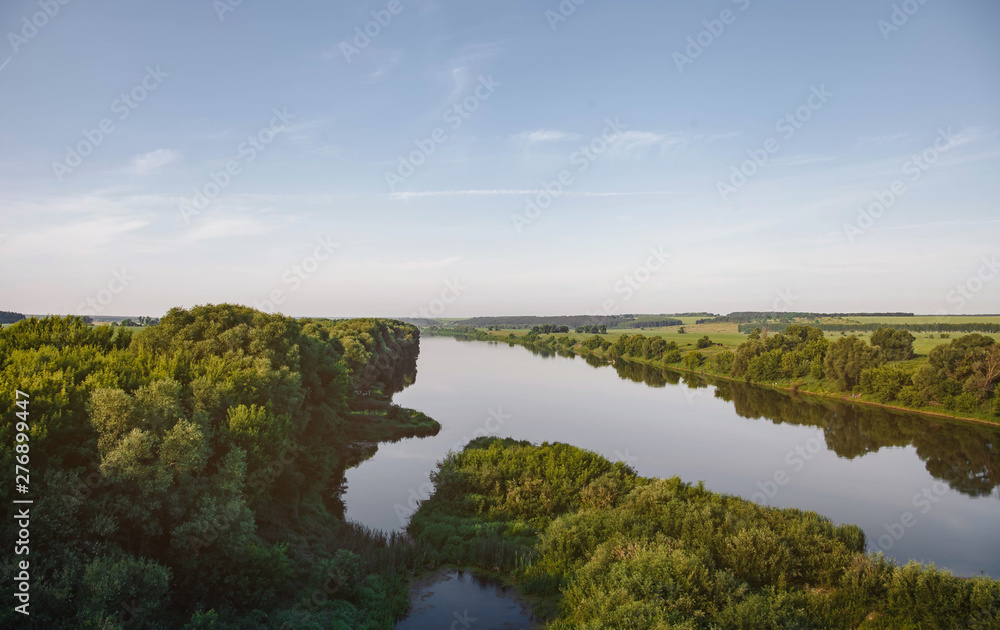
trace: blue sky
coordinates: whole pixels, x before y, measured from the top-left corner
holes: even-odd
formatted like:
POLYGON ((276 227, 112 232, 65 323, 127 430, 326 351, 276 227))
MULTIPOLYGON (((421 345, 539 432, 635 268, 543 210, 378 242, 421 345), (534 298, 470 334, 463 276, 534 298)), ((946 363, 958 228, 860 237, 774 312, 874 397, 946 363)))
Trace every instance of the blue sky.
POLYGON ((987 264, 1000 254, 1000 3, 983 0, 871 1, 562 2, 410 0, 347 3, 184 0, 167 2, 9 0, 0 9, 0 265, 0 311, 159 315, 172 306, 229 301, 300 315, 439 315, 612 313, 753 310, 1000 313, 1000 284, 987 264), (197 193, 214 197, 199 207, 197 193))

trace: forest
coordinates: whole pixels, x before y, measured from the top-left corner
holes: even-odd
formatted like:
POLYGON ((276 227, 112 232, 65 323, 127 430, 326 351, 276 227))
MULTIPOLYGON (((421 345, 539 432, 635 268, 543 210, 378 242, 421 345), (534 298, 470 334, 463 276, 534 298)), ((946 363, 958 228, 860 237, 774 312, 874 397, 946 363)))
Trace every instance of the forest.
POLYGON ((489 437, 476 440, 441 463, 434 476, 436 491, 411 520, 409 532, 448 560, 504 574, 535 600, 553 630, 616 628, 746 628, 853 629, 963 628, 973 630, 995 628, 1000 611, 1000 582, 982 578, 963 579, 913 562, 902 567, 879 555, 865 555, 865 532, 853 525, 836 525, 814 512, 766 507, 734 496, 718 494, 677 479, 642 478, 623 462, 614 463, 594 453, 560 443, 533 444, 489 437))
POLYGON ((24 315, 20 313, 11 312, 7 311, 0 311, 0 324, 11 324, 21 320, 26 319, 24 315))
MULTIPOLYGON (((996 333, 1000 332, 1000 322, 974 322, 952 323, 945 322, 927 323, 909 323, 905 324, 893 323, 823 323, 809 324, 824 331, 839 332, 872 332, 884 328, 890 328, 896 330, 905 330, 916 333, 927 332, 965 332, 996 333)), ((788 326, 795 325, 787 322, 769 322, 765 325, 761 323, 748 323, 740 324, 738 328, 739 332, 749 333, 755 329, 765 326, 769 331, 778 332, 784 331, 788 326)))
MULTIPOLYGON (((0 460, 8 471, 20 463, 31 469, 30 553, 7 556, 0 571, 9 585, 26 560, 31 579, 30 628, 386 628, 406 612, 408 575, 427 560, 425 549, 342 521, 336 491, 356 440, 382 441, 437 433, 439 425, 423 414, 393 406, 387 397, 413 379, 420 332, 413 326, 390 320, 295 320, 230 304, 171 310, 158 324, 134 333, 121 327, 93 326, 76 317, 28 318, 0 331, 0 460), (15 453, 15 429, 31 437, 15 453), (17 407, 18 390, 28 395, 30 404, 17 407)), ((0 613, 2 628, 25 619, 8 605, 0 613)), ((18 537, 11 506, 3 527, 8 541, 18 537)))

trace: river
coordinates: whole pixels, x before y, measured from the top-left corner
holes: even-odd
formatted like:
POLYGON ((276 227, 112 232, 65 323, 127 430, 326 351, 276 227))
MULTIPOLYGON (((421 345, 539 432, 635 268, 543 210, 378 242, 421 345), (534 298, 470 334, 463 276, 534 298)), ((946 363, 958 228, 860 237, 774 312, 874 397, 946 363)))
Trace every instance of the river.
POLYGON ((1000 576, 1000 429, 794 394, 722 380, 711 384, 699 378, 619 360, 617 365, 590 364, 581 357, 535 355, 523 347, 425 336, 422 340, 415 383, 393 397, 396 403, 427 413, 443 426, 438 436, 381 444, 375 456, 346 472, 345 517, 385 531, 402 529, 416 502, 430 491, 429 476, 437 461, 472 438, 486 433, 537 442, 558 441, 576 445, 631 464, 642 476, 679 477, 690 482, 704 481, 707 488, 771 505, 817 511, 837 523, 855 523, 866 531, 869 548, 903 562, 913 559, 964 575, 1000 576))

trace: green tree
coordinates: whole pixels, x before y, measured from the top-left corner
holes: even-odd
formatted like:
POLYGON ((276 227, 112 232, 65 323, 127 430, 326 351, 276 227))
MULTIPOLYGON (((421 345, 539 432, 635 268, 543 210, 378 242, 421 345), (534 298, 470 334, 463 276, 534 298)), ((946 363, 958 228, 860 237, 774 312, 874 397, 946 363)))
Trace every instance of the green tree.
POLYGON ((727 350, 713 356, 710 362, 712 369, 723 374, 728 374, 731 372, 735 355, 732 351, 727 350))
POLYGON ((875 331, 871 337, 871 345, 881 348, 883 357, 888 361, 900 361, 910 359, 913 355, 913 342, 916 338, 904 329, 897 330, 882 327, 875 331))
POLYGON ((695 350, 692 350, 685 355, 684 360, 684 365, 687 369, 694 370, 700 366, 703 360, 703 355, 699 352, 695 350))
POLYGON ((826 377, 834 381, 841 390, 851 391, 859 383, 861 373, 865 370, 879 365, 882 361, 880 349, 871 346, 857 336, 851 335, 831 343, 827 352, 824 366, 826 377))
POLYGON ((913 384, 911 373, 903 368, 891 365, 882 365, 866 369, 860 375, 858 388, 861 393, 872 395, 878 402, 887 403, 896 400, 903 388, 913 384))

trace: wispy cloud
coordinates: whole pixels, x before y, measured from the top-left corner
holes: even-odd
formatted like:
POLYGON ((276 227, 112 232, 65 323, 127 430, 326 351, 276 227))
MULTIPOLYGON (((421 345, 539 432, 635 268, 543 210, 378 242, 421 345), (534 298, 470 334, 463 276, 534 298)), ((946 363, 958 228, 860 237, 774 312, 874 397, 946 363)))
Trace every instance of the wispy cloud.
POLYGON ((113 243, 117 243, 121 237, 141 229, 149 225, 149 221, 142 219, 130 219, 120 220, 104 217, 89 217, 82 220, 45 225, 33 230, 11 235, 0 254, 11 256, 13 259, 40 251, 57 252, 62 255, 86 255, 108 249, 113 243))
POLYGON ((541 129, 534 131, 522 131, 511 138, 519 145, 527 148, 534 144, 548 142, 558 142, 578 140, 582 137, 579 133, 566 132, 556 130, 541 129))
POLYGON ((837 159, 837 156, 818 156, 801 155, 797 156, 790 156, 786 158, 780 158, 773 160, 773 164, 780 164, 786 166, 795 166, 819 163, 829 162, 837 159))
POLYGON ((909 133, 898 133, 894 134, 889 134, 859 137, 856 142, 856 148, 878 147, 898 141, 908 137, 909 133))
POLYGON ((656 152, 662 155, 673 146, 684 144, 688 142, 688 138, 679 135, 635 130, 629 130, 620 135, 612 144, 611 153, 612 157, 640 157, 650 152, 656 152))
POLYGON ((132 170, 135 174, 142 175, 148 175, 168 164, 177 161, 181 158, 181 154, 176 151, 168 149, 158 149, 151 152, 134 156, 131 161, 132 163, 132 170))
POLYGON ((0 63, 0 71, 2 71, 10 62, 14 57, 14 55, 10 55, 1 65, 0 63))
MULTIPOLYGON (((479 196, 528 195, 533 195, 545 192, 541 189, 473 189, 469 190, 451 190, 404 192, 390 193, 389 198, 395 200, 408 200, 413 198, 432 197, 479 196)), ((564 195, 591 197, 651 196, 683 194, 678 191, 612 191, 608 192, 594 191, 565 191, 564 195)))
POLYGON ((273 231, 273 226, 261 220, 243 217, 222 217, 203 221, 193 229, 187 232, 182 239, 187 242, 195 242, 204 240, 256 236, 273 231))

